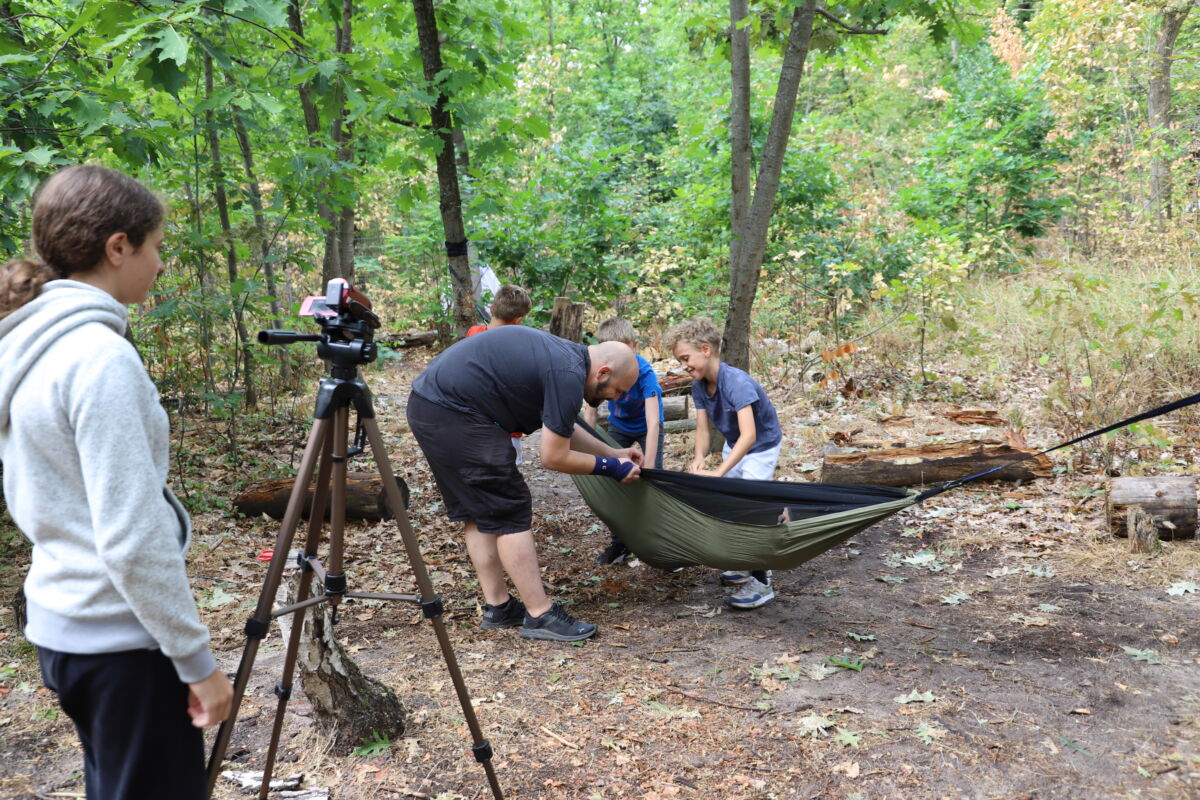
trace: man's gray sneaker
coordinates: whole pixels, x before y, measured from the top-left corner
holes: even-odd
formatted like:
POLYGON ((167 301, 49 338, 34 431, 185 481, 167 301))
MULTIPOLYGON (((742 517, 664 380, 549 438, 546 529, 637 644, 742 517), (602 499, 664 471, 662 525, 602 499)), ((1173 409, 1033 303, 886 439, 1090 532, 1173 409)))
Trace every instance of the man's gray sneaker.
POLYGON ((550 609, 538 617, 531 617, 526 613, 519 635, 524 638, 569 642, 577 641, 589 638, 597 632, 597 625, 577 621, 556 602, 552 604, 550 609))
POLYGON ((480 624, 481 629, 497 629, 517 627, 522 624, 526 616, 525 606, 522 602, 510 596, 506 602, 496 606, 485 604, 483 618, 480 624))

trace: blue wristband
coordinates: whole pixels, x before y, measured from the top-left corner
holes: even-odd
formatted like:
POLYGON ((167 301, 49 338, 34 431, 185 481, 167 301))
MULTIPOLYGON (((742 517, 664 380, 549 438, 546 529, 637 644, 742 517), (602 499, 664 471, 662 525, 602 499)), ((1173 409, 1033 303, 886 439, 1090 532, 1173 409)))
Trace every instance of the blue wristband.
POLYGON ((609 457, 596 457, 596 462, 591 474, 607 476, 621 482, 627 476, 634 466, 633 462, 609 457))

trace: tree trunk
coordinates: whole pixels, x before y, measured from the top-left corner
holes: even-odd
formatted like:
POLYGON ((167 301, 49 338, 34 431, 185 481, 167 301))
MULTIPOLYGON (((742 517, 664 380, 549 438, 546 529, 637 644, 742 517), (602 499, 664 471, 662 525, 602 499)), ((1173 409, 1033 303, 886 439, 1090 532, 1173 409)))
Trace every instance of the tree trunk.
MULTIPOLYGON (((324 293, 324 287, 330 278, 341 276, 340 252, 337 241, 337 233, 339 229, 339 213, 332 203, 333 188, 328 178, 323 178, 313 190, 318 216, 325 232, 324 251, 322 261, 322 274, 323 280, 319 293, 324 293)), ((319 111, 312 97, 312 87, 310 81, 304 81, 297 86, 309 146, 315 149, 324 146, 319 137, 321 128, 319 111)), ((304 39, 304 28, 299 0, 290 0, 287 11, 289 28, 298 40, 294 47, 302 53, 308 49, 304 39)), ((339 113, 336 107, 334 113, 339 113)))
MULTIPOLYGON (((307 610, 297 652, 298 682, 330 740, 331 749, 336 755, 346 756, 364 741, 379 735, 394 740, 405 732, 406 710, 393 691, 384 684, 365 675, 335 637, 334 605, 325 603, 307 610)), ((301 582, 298 574, 281 584, 280 593, 294 598, 301 582)), ((288 639, 295 615, 288 614, 280 618, 282 637, 288 639)), ((281 604, 290 604, 293 600, 285 599, 281 604)))
POLYGON ((549 328, 550 334, 578 343, 582 340, 583 315, 587 307, 586 303, 576 303, 565 297, 555 297, 549 328))
POLYGON ((472 294, 470 269, 453 135, 454 127, 447 107, 448 99, 439 83, 439 74, 443 68, 436 17, 432 0, 412 0, 425 79, 436 96, 435 104, 430 108, 431 126, 443 145, 436 158, 439 187, 440 207, 453 292, 455 328, 457 335, 463 337, 475 318, 472 294))
MULTIPOLYGON (((866 452, 827 454, 824 458, 821 475, 821 482, 899 486, 914 486, 939 483, 958 479, 1013 462, 1020 455, 1036 452, 997 441, 974 441, 928 445, 910 448, 895 448, 866 452)), ((993 480, 1024 481, 1051 476, 1050 460, 1043 455, 1021 461, 988 477, 993 480)))
POLYGON ((751 200, 750 181, 752 153, 750 134, 750 60, 748 31, 739 23, 748 16, 748 0, 731 0, 730 7, 731 28, 730 32, 731 86, 730 121, 731 147, 731 229, 729 260, 730 268, 729 272, 731 297, 739 294, 743 273, 734 266, 740 264, 751 200))
MULTIPOLYGON (((213 189, 225 246, 230 305, 241 355, 245 406, 251 409, 256 408, 255 368, 248 331, 244 320, 243 305, 245 290, 236 288, 239 280, 236 245, 232 231, 225 185, 225 175, 214 111, 210 107, 205 113, 213 189)), ((204 63, 206 97, 211 98, 213 91, 213 71, 212 56, 206 52, 204 63)))
MULTIPOLYGON (((282 312, 274 266, 271 256, 272 242, 268 236, 260 184, 257 178, 253 155, 245 122, 240 112, 235 110, 232 114, 235 135, 238 142, 246 178, 246 193, 251 206, 254 223, 254 233, 258 246, 260 262, 269 298, 271 328, 281 329, 282 312)), ((280 365, 281 376, 285 384, 290 384, 290 361, 287 347, 274 348, 280 365)))
POLYGON ((1150 76, 1148 83, 1148 118, 1153 156, 1151 167, 1150 208, 1157 219, 1169 219, 1172 215, 1172 179, 1170 130, 1171 124, 1171 66, 1176 40, 1192 6, 1188 4, 1177 10, 1168 9, 1164 11, 1161 25, 1154 47, 1150 76))
MULTIPOLYGON (((342 165, 337 182, 342 200, 330 203, 336 207, 340 203, 340 207, 334 245, 337 250, 338 273, 330 277, 341 277, 353 283, 354 279, 354 242, 356 205, 353 178, 347 176, 355 174, 344 166, 351 164, 354 158, 352 137, 353 129, 349 119, 349 111, 344 79, 339 79, 335 86, 335 100, 332 106, 334 116, 331 133, 331 141, 335 149, 337 162, 342 165)), ((343 0, 341 22, 338 27, 337 52, 342 56, 349 56, 353 51, 352 24, 353 0, 343 0)))
POLYGON ((724 334, 722 360, 741 369, 748 369, 752 310, 770 222, 793 120, 798 90, 808 52, 815 9, 815 0, 805 0, 794 12, 778 83, 771 123, 764 149, 743 236, 737 246, 738 262, 730 261, 730 299, 724 334))

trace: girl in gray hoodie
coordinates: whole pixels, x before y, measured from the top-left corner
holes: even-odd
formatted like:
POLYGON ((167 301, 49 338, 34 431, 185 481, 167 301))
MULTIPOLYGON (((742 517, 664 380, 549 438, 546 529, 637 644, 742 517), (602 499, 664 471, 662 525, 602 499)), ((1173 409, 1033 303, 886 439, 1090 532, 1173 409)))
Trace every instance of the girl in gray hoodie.
POLYGON ((233 689, 210 653, 208 631, 200 621, 185 571, 184 555, 191 538, 190 518, 166 485, 169 447, 168 418, 136 351, 126 339, 127 305, 144 302, 162 266, 163 208, 159 200, 136 181, 104 167, 78 166, 59 171, 40 190, 34 206, 32 238, 41 261, 14 261, 0 269, 0 460, 4 465, 4 492, 13 520, 33 544, 31 568, 24 585, 28 606, 27 638, 37 646, 43 677, 75 724, 84 749, 86 790, 89 800, 134 800, 154 797, 203 798, 206 786, 201 728, 221 722, 228 713, 233 689))

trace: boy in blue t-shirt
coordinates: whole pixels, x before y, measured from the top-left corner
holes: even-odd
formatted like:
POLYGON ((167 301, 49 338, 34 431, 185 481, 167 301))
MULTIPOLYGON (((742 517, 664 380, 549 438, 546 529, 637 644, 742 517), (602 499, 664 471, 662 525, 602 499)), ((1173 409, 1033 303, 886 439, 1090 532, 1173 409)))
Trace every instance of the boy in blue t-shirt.
MULTIPOLYGON (((745 372, 720 361, 721 334, 709 320, 698 318, 677 325, 667 334, 667 343, 685 370, 692 378, 692 396, 696 412, 696 430, 695 455, 689 471, 695 474, 772 481, 781 449, 782 433, 776 410, 760 385, 745 372), (713 471, 705 468, 710 438, 710 423, 725 436, 721 465, 713 471)), ((725 599, 732 607, 745 609, 758 608, 775 598, 769 569, 748 572, 730 570, 721 574, 722 582, 741 587, 725 599)))
MULTIPOLYGON (((662 391, 653 368, 646 359, 637 355, 639 374, 637 381, 629 391, 615 400, 608 401, 608 433, 622 447, 631 447, 635 441, 644 452, 643 465, 661 469, 664 438, 662 391)), ((637 353, 637 333, 631 323, 618 317, 603 320, 597 330, 597 340, 602 341, 616 341, 627 345, 637 353)), ((614 531, 611 543, 596 559, 596 564, 616 564, 626 559, 631 553, 614 531)), ((587 407, 584 414, 585 422, 594 427, 597 419, 596 408, 587 407)))

